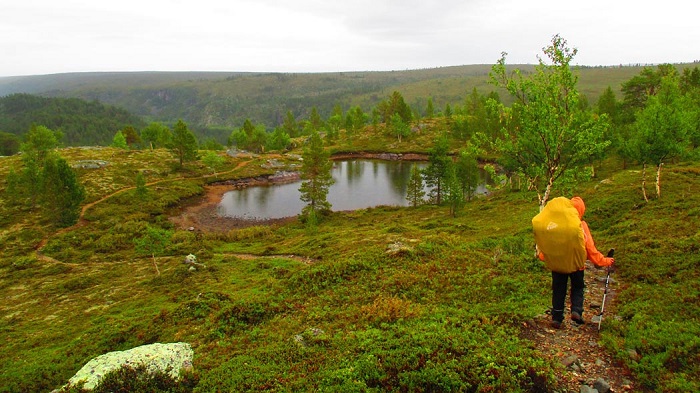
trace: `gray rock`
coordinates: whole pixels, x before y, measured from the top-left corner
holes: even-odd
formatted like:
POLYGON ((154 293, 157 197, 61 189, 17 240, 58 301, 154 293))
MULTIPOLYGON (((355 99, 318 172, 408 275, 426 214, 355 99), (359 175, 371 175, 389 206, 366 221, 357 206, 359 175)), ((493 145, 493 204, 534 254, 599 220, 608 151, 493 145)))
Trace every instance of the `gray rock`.
POLYGON ((593 387, 599 392, 597 393, 607 393, 610 391, 610 387, 609 383, 601 378, 598 378, 594 383, 593 387))
MULTIPOLYGON (((605 283, 607 279, 607 276, 604 276, 600 277, 596 277, 596 281, 600 282, 601 283, 605 283)), ((616 281, 616 280, 611 277, 608 282, 609 284, 609 285, 618 283, 616 281)), ((607 293, 609 293, 613 290, 609 288, 608 290, 609 292, 607 293)))
POLYGON ((325 333, 322 329, 316 328, 312 328, 308 330, 313 336, 317 336, 321 335, 325 333))
POLYGON ((563 359, 562 360, 562 364, 566 367, 570 367, 573 365, 578 363, 579 361, 578 357, 575 355, 570 355, 563 359))
POLYGON ((110 163, 109 162, 101 160, 82 160, 75 162, 72 166, 73 168, 92 169, 99 169, 104 167, 108 165, 110 163))
POLYGON ((591 388, 592 387, 586 385, 582 385, 580 389, 580 393, 601 393, 596 390, 597 389, 591 388))
POLYGON ((293 336, 293 341, 299 345, 303 347, 308 347, 308 345, 306 341, 302 335, 300 334, 296 334, 298 335, 293 336))
POLYGON ((390 256, 396 256, 410 254, 413 252, 413 248, 399 241, 391 243, 387 246, 385 253, 390 256))
POLYGON ((69 384, 73 385, 85 380, 84 389, 93 390, 105 375, 126 365, 133 367, 145 366, 147 370, 152 372, 159 371, 168 372, 172 378, 178 378, 180 370, 188 370, 192 369, 193 351, 189 343, 156 343, 142 346, 123 351, 110 352, 99 356, 91 360, 86 364, 69 380, 69 384))

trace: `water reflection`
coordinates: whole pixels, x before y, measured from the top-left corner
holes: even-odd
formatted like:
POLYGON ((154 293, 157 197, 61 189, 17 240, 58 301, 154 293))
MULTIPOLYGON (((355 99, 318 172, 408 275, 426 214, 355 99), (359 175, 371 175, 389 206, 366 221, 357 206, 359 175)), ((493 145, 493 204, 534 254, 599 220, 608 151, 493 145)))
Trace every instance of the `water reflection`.
MULTIPOLYGON (((334 211, 353 210, 383 205, 407 206, 406 193, 411 171, 414 165, 424 168, 427 164, 420 162, 386 161, 373 160, 334 161, 332 174, 336 182, 329 190, 328 199, 334 211)), ((253 187, 227 192, 223 197, 218 207, 219 216, 249 219, 267 219, 287 217, 298 215, 304 206, 299 193, 300 182, 285 184, 253 187)))

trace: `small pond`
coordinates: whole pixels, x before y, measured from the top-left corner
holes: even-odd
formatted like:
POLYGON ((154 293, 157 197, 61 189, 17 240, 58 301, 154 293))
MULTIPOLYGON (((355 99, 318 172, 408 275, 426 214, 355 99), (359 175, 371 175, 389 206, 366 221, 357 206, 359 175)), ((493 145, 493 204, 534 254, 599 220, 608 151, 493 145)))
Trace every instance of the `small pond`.
MULTIPOLYGON (((327 199, 332 205, 332 210, 337 211, 354 210, 385 205, 392 206, 409 206, 406 198, 408 181, 414 165, 424 168, 427 164, 423 162, 368 160, 360 160, 335 161, 332 172, 335 183, 331 186, 327 199)), ((255 186, 226 192, 217 208, 219 216, 243 219, 272 219, 297 216, 305 205, 300 199, 299 189, 301 181, 292 183, 255 186)), ((485 186, 480 185, 476 194, 482 194, 486 192, 485 186)), ((485 174, 481 174, 485 183, 485 174)))

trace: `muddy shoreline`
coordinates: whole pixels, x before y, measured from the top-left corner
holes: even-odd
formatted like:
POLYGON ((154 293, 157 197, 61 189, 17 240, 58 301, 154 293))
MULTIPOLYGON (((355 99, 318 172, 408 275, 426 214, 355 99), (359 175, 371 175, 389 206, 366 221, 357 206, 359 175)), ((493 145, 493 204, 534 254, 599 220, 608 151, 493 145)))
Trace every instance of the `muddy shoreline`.
POLYGON ((225 193, 237 189, 249 186, 274 184, 269 180, 250 178, 209 185, 204 187, 204 195, 193 198, 181 207, 176 215, 168 218, 177 228, 191 231, 212 232, 225 232, 234 229, 239 229, 254 226, 280 224, 289 222, 298 219, 294 217, 261 220, 221 217, 218 213, 218 206, 225 193))
POLYGON ((428 161, 428 154, 410 153, 379 153, 357 152, 349 152, 347 153, 342 153, 334 154, 330 160, 364 159, 373 159, 391 161, 428 161))
MULTIPOLYGON (((216 182, 205 186, 203 195, 190 199, 183 203, 169 219, 177 228, 191 231, 212 232, 225 232, 233 229, 237 229, 260 225, 267 225, 282 224, 296 220, 297 216, 277 219, 267 219, 263 220, 222 217, 218 216, 218 206, 225 193, 234 190, 255 186, 290 183, 300 180, 300 171, 279 171, 272 175, 263 175, 246 178, 216 182)), ((340 153, 332 156, 331 160, 366 159, 372 159, 392 161, 427 161, 427 155, 415 153, 374 153, 358 152, 356 153, 340 153)))

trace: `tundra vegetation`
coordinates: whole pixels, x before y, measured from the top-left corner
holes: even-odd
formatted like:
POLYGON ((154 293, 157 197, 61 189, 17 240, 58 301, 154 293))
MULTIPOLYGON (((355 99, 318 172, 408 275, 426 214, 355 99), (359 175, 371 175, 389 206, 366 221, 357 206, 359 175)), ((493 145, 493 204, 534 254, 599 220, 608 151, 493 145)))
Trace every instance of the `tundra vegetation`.
MULTIPOLYGON (((625 83, 623 100, 605 93, 595 107, 582 100, 569 61, 575 53, 556 35, 545 51, 552 63, 542 61, 532 74, 518 73, 514 82, 534 94, 512 104, 502 103, 496 93, 472 94, 439 110, 428 96, 424 107, 410 107, 397 90, 372 109, 338 107, 328 119, 285 117, 279 129, 256 136, 256 128, 232 131, 231 145, 264 135, 255 145, 257 150, 270 140, 286 141, 263 154, 222 155, 223 163, 202 159, 185 121, 178 122, 177 134, 161 123, 143 127, 133 147, 59 148, 60 135, 45 127, 29 130, 21 154, 0 158, 0 272, 0 287, 6 300, 0 306, 1 347, 0 392, 49 391, 62 385, 88 360, 104 353, 156 342, 189 342, 195 350, 194 367, 178 384, 160 375, 135 380, 144 370, 125 369, 107 379, 103 392, 130 384, 141 391, 532 391, 556 391, 562 365, 549 359, 524 335, 522 322, 540 316, 550 305, 550 275, 533 256, 531 221, 544 197, 582 195, 588 206, 586 217, 601 249, 616 247, 617 277, 624 285, 606 312, 599 343, 633 371, 639 391, 687 392, 700 390, 700 236, 700 165, 698 161, 700 85, 699 70, 666 65, 647 69, 625 83), (321 133, 326 134, 320 144, 328 154, 363 152, 423 153, 429 157, 429 170, 412 177, 411 208, 385 207, 324 214, 311 232, 302 220, 222 231, 191 231, 176 226, 168 219, 181 204, 201 194, 208 184, 275 173, 266 163, 272 158, 291 168, 303 154, 318 149, 321 133), (523 151, 560 148, 562 152, 585 144, 591 156, 572 159, 567 171, 518 160, 523 151), (474 160, 500 165, 504 177, 487 197, 470 198, 474 160), (574 123, 557 129, 558 110, 547 120, 544 146, 534 137, 543 95, 570 109, 574 123), (663 197, 646 198, 643 170, 646 163, 664 169, 663 197), (54 182, 72 174, 67 201, 45 197, 45 190, 58 190, 54 182), (192 252, 207 267, 190 271, 181 259, 192 252), (432 183, 434 193, 424 201, 418 184, 432 183), (577 126, 593 132, 594 141, 582 141, 577 126), (410 127, 410 133, 398 135, 399 118, 410 127), (654 133, 675 135, 672 141, 654 140, 654 133), (564 87, 568 96, 547 95, 564 87), (80 164, 95 161, 106 163, 95 168, 80 164), (640 150, 651 141, 654 152, 640 150)), ((507 81, 504 57, 493 69, 493 75, 507 81)))

